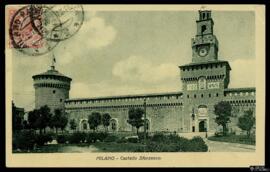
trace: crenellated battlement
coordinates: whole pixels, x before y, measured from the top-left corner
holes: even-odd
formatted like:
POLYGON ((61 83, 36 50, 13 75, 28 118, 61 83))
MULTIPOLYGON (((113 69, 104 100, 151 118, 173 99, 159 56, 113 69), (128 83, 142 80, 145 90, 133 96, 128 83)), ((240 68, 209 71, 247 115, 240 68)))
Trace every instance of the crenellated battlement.
POLYGON ((146 103, 147 107, 156 107, 177 106, 182 106, 182 96, 183 96, 181 92, 175 92, 173 93, 149 94, 133 95, 105 97, 90 98, 84 99, 69 99, 65 101, 65 105, 66 109, 79 108, 124 108, 139 107, 143 107, 144 100, 146 100, 146 103))

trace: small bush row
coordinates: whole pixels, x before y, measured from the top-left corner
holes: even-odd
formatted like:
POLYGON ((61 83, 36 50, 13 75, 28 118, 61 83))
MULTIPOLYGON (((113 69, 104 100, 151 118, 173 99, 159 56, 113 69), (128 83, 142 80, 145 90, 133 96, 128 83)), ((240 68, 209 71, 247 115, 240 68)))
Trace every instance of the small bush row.
POLYGON ((208 147, 204 141, 201 137, 193 137, 192 139, 188 139, 181 137, 176 134, 171 134, 157 133, 148 139, 145 149, 144 147, 144 151, 139 149, 138 151, 155 152, 204 152, 208 151, 208 147))
POLYGON ((52 133, 40 134, 36 134, 34 130, 20 130, 22 131, 13 134, 13 139, 12 137, 13 142, 12 143, 13 149, 31 150, 33 149, 35 145, 40 146, 42 146, 46 144, 47 143, 52 141, 54 137, 54 134, 52 133))
POLYGON ((59 143, 64 143, 68 141, 68 142, 72 144, 87 143, 94 143, 98 140, 101 141, 101 142, 106 140, 108 136, 108 134, 106 133, 86 133, 76 132, 69 136, 68 138, 66 135, 64 139, 63 137, 65 136, 61 136, 57 137, 58 144, 59 143), (65 142, 63 141, 65 138, 65 142))

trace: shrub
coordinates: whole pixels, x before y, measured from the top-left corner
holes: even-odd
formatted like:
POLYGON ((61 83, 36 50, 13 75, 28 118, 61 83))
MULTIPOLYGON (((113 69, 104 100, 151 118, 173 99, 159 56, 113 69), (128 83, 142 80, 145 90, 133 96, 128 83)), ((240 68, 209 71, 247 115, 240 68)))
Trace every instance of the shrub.
POLYGON ((171 134, 157 133, 153 135, 153 136, 148 142, 145 149, 146 152, 204 152, 208 150, 208 146, 205 144, 204 140, 200 137, 195 137, 190 140, 179 136, 176 134, 171 134))
POLYGON ((53 139, 53 137, 51 133, 47 133, 49 134, 39 134, 35 136, 35 142, 38 146, 42 146, 49 142, 51 142, 53 139))
POLYGON ((67 142, 68 140, 68 136, 66 135, 58 135, 57 138, 57 142, 61 144, 63 144, 67 142))
POLYGON ((161 133, 156 133, 152 136, 151 141, 159 142, 163 142, 167 139, 166 138, 165 134, 161 133))
POLYGON ((158 142, 151 142, 149 143, 148 143, 145 149, 146 152, 176 152, 180 151, 180 145, 176 143, 170 143, 170 144, 158 142))
POLYGON ((34 148, 35 140, 35 131, 33 130, 21 130, 20 132, 16 133, 13 134, 12 142, 13 150, 17 149, 28 150, 32 150, 34 148))
POLYGON ((120 139, 115 135, 108 135, 104 140, 104 142, 116 142, 120 139))
POLYGON ((97 138, 97 133, 88 133, 86 137, 86 142, 89 143, 95 143, 97 141, 98 137, 97 138))
POLYGON ((122 137, 115 142, 120 143, 127 143, 128 142, 126 138, 127 137, 122 137))
MULTIPOLYGON (((144 141, 144 133, 142 132, 140 133, 138 133, 138 138, 140 142, 144 141)), ((146 139, 149 139, 150 138, 148 132, 146 134, 146 139)))
POLYGON ((104 140, 108 135, 108 133, 102 132, 100 133, 96 133, 97 140, 101 141, 102 143, 104 140))
POLYGON ((76 132, 72 134, 71 134, 68 139, 69 143, 73 144, 84 143, 86 139, 86 133, 76 132))
POLYGON ((204 152, 208 151, 208 147, 204 141, 201 137, 195 136, 197 137, 194 137, 186 143, 188 144, 183 151, 188 152, 204 152))
POLYGON ((151 139, 151 141, 165 143, 178 143, 182 141, 182 139, 185 139, 183 138, 182 138, 176 134, 167 134, 161 133, 157 133, 153 135, 151 139))
POLYGON ((132 143, 138 143, 139 139, 138 137, 127 137, 127 142, 132 143))

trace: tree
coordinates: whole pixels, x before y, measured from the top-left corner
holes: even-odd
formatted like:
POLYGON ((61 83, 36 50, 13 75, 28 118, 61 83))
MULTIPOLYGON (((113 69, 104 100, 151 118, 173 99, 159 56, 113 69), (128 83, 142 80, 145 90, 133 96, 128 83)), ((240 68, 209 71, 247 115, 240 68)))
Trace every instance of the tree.
POLYGON ((52 115, 50 112, 50 109, 47 105, 43 106, 39 109, 34 109, 34 110, 29 112, 28 117, 28 119, 29 127, 33 129, 39 129, 41 135, 43 129, 45 134, 45 128, 49 126, 50 126, 52 115))
POLYGON ((108 131, 108 127, 110 124, 111 116, 107 113, 106 113, 102 115, 102 123, 106 131, 108 131))
POLYGON ((30 128, 36 130, 38 127, 38 118, 40 117, 39 114, 39 110, 37 109, 35 109, 31 111, 28 113, 28 123, 30 128))
POLYGON ((64 130, 68 123, 68 118, 66 113, 64 113, 66 112, 62 113, 61 117, 61 121, 60 128, 62 132, 62 134, 64 130))
POLYGON ((28 120, 23 120, 23 129, 29 129, 29 125, 27 121, 28 120))
POLYGON ((216 116, 215 121, 217 124, 222 126, 223 128, 223 135, 226 135, 227 131, 227 123, 231 122, 230 121, 231 112, 232 108, 229 102, 226 102, 222 101, 218 103, 219 104, 214 105, 214 112, 216 116))
POLYGON ((40 108, 39 110, 40 116, 38 120, 38 127, 41 131, 43 128, 45 134, 46 131, 45 130, 46 127, 50 126, 51 118, 52 118, 52 114, 50 112, 50 108, 46 105, 41 107, 40 108))
POLYGON ((97 128, 101 123, 101 117, 100 113, 97 112, 93 112, 92 114, 88 116, 88 121, 90 129, 93 129, 95 132, 97 128))
POLYGON ((139 128, 144 125, 144 119, 143 121, 142 117, 144 113, 144 110, 139 108, 131 108, 130 110, 129 108, 128 115, 129 120, 128 118, 127 122, 134 127, 136 127, 137 131, 137 136, 139 133, 139 128))
POLYGON ((58 133, 58 129, 59 127, 62 131, 63 133, 63 131, 66 126, 68 122, 68 118, 67 118, 65 113, 64 113, 59 109, 55 109, 55 112, 53 117, 52 118, 51 122, 51 126, 55 128, 56 129, 56 133, 58 133))
POLYGON ((75 119, 71 119, 69 122, 70 126, 71 131, 72 130, 76 130, 77 126, 75 119))
POLYGON ((22 116, 21 116, 19 111, 18 111, 16 106, 15 106, 13 102, 12 103, 12 128, 13 130, 11 131, 17 131, 22 129, 23 128, 22 121, 23 121, 22 116))
POLYGON ((243 116, 239 117, 238 120, 238 127, 247 132, 247 137, 250 137, 250 132, 252 128, 255 123, 255 117, 253 115, 253 111, 251 110, 247 110, 249 111, 245 111, 243 116))

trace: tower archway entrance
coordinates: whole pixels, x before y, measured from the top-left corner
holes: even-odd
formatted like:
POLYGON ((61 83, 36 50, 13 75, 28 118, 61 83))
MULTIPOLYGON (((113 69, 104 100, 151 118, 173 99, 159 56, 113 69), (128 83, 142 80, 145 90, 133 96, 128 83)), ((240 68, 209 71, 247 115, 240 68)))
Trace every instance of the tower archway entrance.
POLYGON ((200 121, 199 124, 199 132, 206 132, 207 128, 206 125, 206 121, 202 120, 204 121, 200 121))

